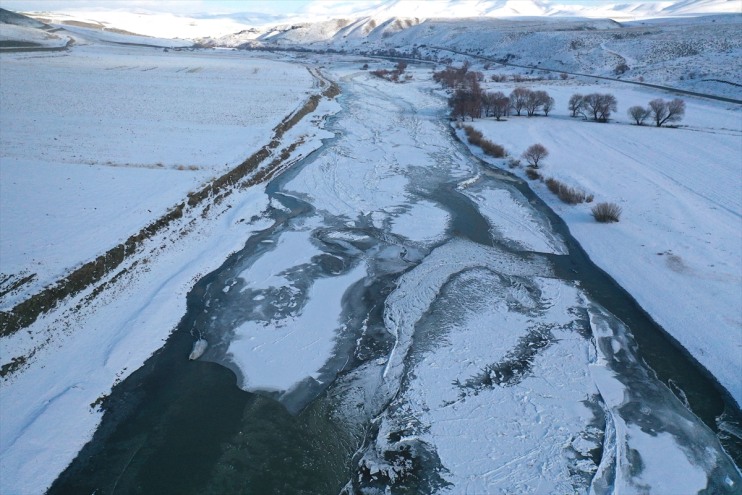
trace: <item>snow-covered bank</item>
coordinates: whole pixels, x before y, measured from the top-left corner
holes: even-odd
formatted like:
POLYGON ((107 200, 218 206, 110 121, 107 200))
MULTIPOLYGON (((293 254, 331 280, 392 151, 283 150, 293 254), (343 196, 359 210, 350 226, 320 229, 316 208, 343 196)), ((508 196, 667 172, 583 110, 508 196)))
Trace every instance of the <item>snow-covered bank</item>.
POLYGON ((0 77, 0 127, 0 205, 2 221, 0 273, 37 277, 18 293, 4 297, 0 308, 7 309, 24 296, 35 292, 80 263, 96 257, 157 218, 200 185, 241 162, 269 140, 274 126, 307 98, 314 80, 304 67, 272 60, 251 58, 236 52, 168 52, 145 48, 85 46, 63 55, 2 54, 0 77))
MULTIPOLYGON (((276 125, 306 100, 313 79, 304 67, 268 60, 249 59, 241 55, 211 53, 175 55, 183 65, 195 61, 216 73, 206 80, 192 81, 186 73, 175 75, 174 65, 164 72, 161 91, 151 103, 129 111, 124 103, 141 76, 119 79, 129 88, 121 96, 95 85, 106 77, 98 64, 126 56, 115 48, 91 49, 78 57, 51 58, 53 67, 37 68, 43 78, 62 85, 89 84, 91 107, 100 111, 88 122, 85 105, 65 109, 62 102, 47 101, 52 115, 44 114, 41 101, 33 106, 34 93, 11 85, 36 110, 28 116, 16 113, 21 123, 36 118, 45 124, 38 132, 10 133, 7 151, 15 155, 2 159, 3 185, 17 189, 13 194, 2 194, 2 262, 20 259, 19 240, 33 239, 28 230, 19 230, 25 214, 26 223, 43 222, 48 210, 58 218, 43 225, 50 232, 33 232, 38 237, 58 232, 55 238, 74 237, 75 246, 38 243, 38 258, 61 252, 68 263, 83 261, 88 251, 103 251, 135 224, 116 221, 123 213, 139 207, 132 216, 144 223, 159 216, 175 197, 184 200, 187 191, 242 160, 270 138, 276 125), (82 164, 74 160, 106 153, 113 157, 137 153, 139 148, 158 141, 151 154, 141 153, 142 158, 154 163, 175 154, 178 159, 201 160, 200 171, 182 171, 176 166, 149 168, 82 164), (112 108, 127 117, 119 123, 148 126, 152 133, 137 144, 114 130, 95 133, 99 120, 116 120, 98 96, 121 102, 112 108), (55 148, 54 133, 78 132, 81 126, 91 144, 74 148, 75 138, 55 148), (188 115, 213 119, 195 126, 193 133, 168 132, 168 127, 188 119, 188 115), (48 144, 62 159, 26 156, 22 152, 26 140, 35 145, 25 148, 29 154, 48 144), (85 57, 91 57, 90 82, 76 72, 75 61, 85 67, 85 57), (50 191, 48 204, 30 200, 39 186, 50 191), (163 172, 170 174, 175 185, 162 195, 163 172), (219 124, 226 117, 246 120, 232 128, 219 124), (38 163, 47 174, 29 173, 28 168, 38 163), (108 179, 100 191, 88 183, 108 179), (6 225, 6 214, 19 219, 6 225), (71 115, 65 126, 54 123, 71 115), (157 121, 170 111, 172 120, 157 121), (173 100, 164 96, 169 92, 178 93, 173 100), (210 96, 209 81, 217 94, 210 96), (48 126, 53 135, 43 134, 48 126), (217 139, 224 134, 232 140, 217 139)), ((216 205, 200 204, 147 242, 114 273, 108 275, 100 287, 86 289, 20 332, 3 338, 0 353, 2 364, 22 355, 28 365, 3 380, 0 404, 0 493, 41 494, 91 437, 102 415, 98 407, 113 385, 137 369, 163 343, 185 312, 185 296, 198 278, 215 269, 254 232, 266 227, 267 197, 261 184, 247 189, 237 189, 216 205)), ((287 163, 311 153, 329 134, 318 127, 325 116, 338 110, 336 104, 322 99, 318 108, 285 134, 270 158, 281 156, 287 163), (291 153, 283 151, 289 144, 301 142, 291 153)), ((30 65, 27 79, 38 77, 34 61, 16 55, 13 59, 30 65)), ((127 49, 132 61, 152 50, 127 49)), ((42 94, 48 88, 27 83, 42 94)), ((17 108, 18 102, 7 100, 7 106, 17 108)))
MULTIPOLYGON (((742 206, 742 166, 742 108, 688 97, 686 115, 679 128, 660 128, 630 125, 625 109, 665 95, 647 90, 629 90, 616 86, 579 86, 533 83, 532 88, 545 89, 556 99, 555 111, 548 117, 510 117, 504 123, 481 119, 469 124, 483 132, 486 138, 504 146, 515 158, 533 143, 542 143, 550 153, 540 172, 595 195, 595 202, 616 202, 624 210, 619 224, 596 224, 590 213, 591 204, 566 206, 540 182, 531 182, 531 187, 565 220, 571 232, 595 262, 622 285, 660 325, 704 365, 732 395, 738 403, 742 403, 742 382, 738 379, 742 364, 742 206), (620 104, 613 123, 599 124, 568 117, 567 102, 572 93, 586 94, 597 91, 614 93, 620 104)), ((514 87, 500 84, 496 89, 509 93, 514 87)), ((506 169, 505 161, 486 159, 506 169)))

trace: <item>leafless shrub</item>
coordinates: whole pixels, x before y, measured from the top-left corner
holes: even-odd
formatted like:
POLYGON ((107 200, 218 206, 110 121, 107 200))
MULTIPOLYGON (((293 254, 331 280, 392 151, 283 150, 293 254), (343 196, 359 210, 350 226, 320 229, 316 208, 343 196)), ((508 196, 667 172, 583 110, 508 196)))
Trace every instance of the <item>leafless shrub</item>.
POLYGON ((521 160, 519 159, 514 158, 510 158, 507 163, 510 169, 511 168, 512 169, 520 167, 521 163, 521 160))
POLYGON ((464 126, 463 128, 468 138, 468 142, 475 145, 479 146, 482 141, 483 136, 482 132, 477 130, 470 126, 464 126))
POLYGON ((630 70, 630 67, 624 62, 620 62, 622 63, 617 64, 615 68, 614 69, 614 74, 619 75, 621 75, 630 70))
POLYGON ((480 147, 485 154, 498 158, 502 158, 506 156, 506 152, 503 147, 484 138, 482 132, 473 128, 473 127, 464 125, 463 129, 468 138, 469 143, 480 147))
POLYGON ((482 149, 484 153, 490 156, 497 158, 502 158, 506 156, 506 151, 502 146, 485 139, 482 139, 479 145, 482 149))
POLYGON ((618 222, 622 211, 621 207, 614 203, 610 203, 602 202, 604 203, 599 203, 594 206, 591 211, 596 221, 603 223, 618 222))
POLYGON ((573 205, 588 202, 588 194, 580 189, 565 184, 553 178, 549 178, 544 181, 548 189, 559 197, 559 199, 565 203, 573 205))
POLYGON ((526 168, 525 172, 527 177, 532 180, 537 180, 542 179, 542 177, 540 173, 537 169, 528 167, 530 168, 526 168))

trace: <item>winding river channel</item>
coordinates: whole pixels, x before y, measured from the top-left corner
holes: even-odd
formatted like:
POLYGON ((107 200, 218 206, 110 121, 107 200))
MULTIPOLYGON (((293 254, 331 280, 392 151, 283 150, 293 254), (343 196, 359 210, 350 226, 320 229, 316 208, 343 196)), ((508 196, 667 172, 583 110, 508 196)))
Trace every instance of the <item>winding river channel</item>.
POLYGON ((445 102, 423 83, 399 84, 373 79, 349 66, 335 66, 332 76, 341 82, 340 110, 326 125, 336 136, 267 186, 271 226, 252 236, 242 249, 197 283, 188 297, 188 311, 169 340, 145 365, 113 389, 99 430, 48 493, 182 493, 405 493, 671 493, 680 486, 688 493, 741 493, 742 414, 721 388, 653 323, 635 302, 587 257, 560 220, 521 181, 478 160, 461 144, 445 118, 445 102), (187 359, 195 339, 207 339, 208 351, 196 362, 187 359))

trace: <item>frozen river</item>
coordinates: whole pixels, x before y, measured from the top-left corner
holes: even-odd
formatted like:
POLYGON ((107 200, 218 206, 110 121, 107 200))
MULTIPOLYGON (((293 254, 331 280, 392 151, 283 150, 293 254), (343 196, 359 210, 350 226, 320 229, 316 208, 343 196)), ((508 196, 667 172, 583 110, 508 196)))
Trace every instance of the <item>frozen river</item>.
POLYGON ((739 456, 739 440, 730 435, 741 416, 708 378, 664 337, 632 300, 589 261, 558 220, 518 180, 484 166, 457 141, 444 117, 444 101, 420 84, 393 84, 339 67, 342 110, 327 125, 336 137, 267 187, 271 205, 263 220, 267 226, 219 268, 200 281, 189 297, 189 309, 171 340, 147 364, 117 387, 97 435, 52 487, 51 493, 279 493, 423 493, 697 493, 740 493, 741 473, 720 445, 739 456), (202 337, 211 344, 199 362, 185 361, 192 343, 202 337))

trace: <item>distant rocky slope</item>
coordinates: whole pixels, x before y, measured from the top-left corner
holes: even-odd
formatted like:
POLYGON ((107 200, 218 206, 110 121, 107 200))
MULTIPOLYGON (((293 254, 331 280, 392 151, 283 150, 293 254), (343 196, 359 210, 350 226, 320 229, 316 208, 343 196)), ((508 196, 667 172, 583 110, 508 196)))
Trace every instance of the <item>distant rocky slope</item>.
POLYGON ((295 49, 371 55, 400 56, 446 63, 464 60, 461 55, 446 50, 486 57, 492 60, 525 66, 532 72, 541 69, 606 76, 672 86, 693 91, 740 97, 739 83, 742 79, 742 14, 720 14, 710 16, 619 22, 609 19, 549 17, 510 19, 483 18, 445 19, 393 18, 368 17, 286 25, 265 29, 253 29, 227 36, 199 40, 205 46, 247 49, 295 49))
POLYGON ((35 49, 56 49, 65 47, 69 41, 68 37, 59 35, 54 33, 55 28, 49 25, 21 14, 20 14, 0 8, 0 50, 35 49))

